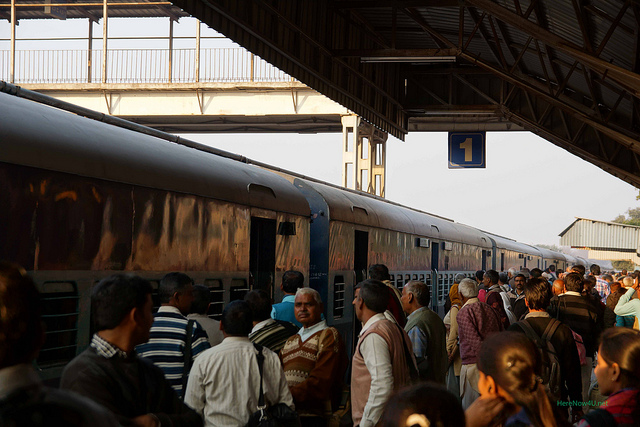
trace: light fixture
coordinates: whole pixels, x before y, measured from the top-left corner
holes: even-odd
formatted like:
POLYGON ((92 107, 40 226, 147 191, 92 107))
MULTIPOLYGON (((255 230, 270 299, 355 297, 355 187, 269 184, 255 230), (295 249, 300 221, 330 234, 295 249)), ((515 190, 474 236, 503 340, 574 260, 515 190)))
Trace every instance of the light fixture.
POLYGON ((360 57, 360 63, 410 63, 423 64, 446 63, 456 62, 456 56, 386 56, 372 56, 367 57, 360 57))

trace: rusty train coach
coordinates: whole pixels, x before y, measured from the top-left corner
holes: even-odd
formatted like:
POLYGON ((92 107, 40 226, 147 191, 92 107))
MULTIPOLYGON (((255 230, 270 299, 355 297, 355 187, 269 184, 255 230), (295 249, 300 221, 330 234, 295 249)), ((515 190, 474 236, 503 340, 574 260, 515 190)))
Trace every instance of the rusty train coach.
POLYGON ((166 272, 181 270, 209 288, 213 297, 209 315, 219 317, 226 302, 242 298, 249 289, 264 288, 279 302, 281 274, 292 268, 303 272, 308 285, 321 292, 327 321, 341 330, 349 348, 352 342, 354 285, 364 278, 369 264, 384 263, 391 269, 393 282, 400 288, 409 280, 423 280, 432 288, 432 307, 443 315, 442 307, 456 273, 471 275, 477 268, 546 267, 548 262, 564 267, 565 259, 560 253, 541 253, 538 249, 375 197, 270 168, 237 156, 153 130, 135 131, 119 126, 94 120, 102 115, 77 108, 75 113, 45 104, 60 105, 55 99, 32 93, 40 103, 0 91, 0 242, 0 258, 25 266, 39 286, 45 307, 46 341, 37 362, 46 381, 58 378, 65 364, 90 343, 90 290, 100 279, 117 272, 137 273, 155 285, 166 272))

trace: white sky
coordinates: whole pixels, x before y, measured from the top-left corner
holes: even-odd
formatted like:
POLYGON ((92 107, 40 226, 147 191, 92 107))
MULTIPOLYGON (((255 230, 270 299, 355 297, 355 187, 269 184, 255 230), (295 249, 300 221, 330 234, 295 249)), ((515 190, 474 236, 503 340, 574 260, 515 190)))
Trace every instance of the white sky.
MULTIPOLYGON (((451 170, 447 169, 447 133, 410 133, 404 143, 390 136, 387 144, 387 199, 530 244, 559 244, 558 234, 577 217, 609 221, 639 204, 635 198, 639 190, 587 162, 529 132, 487 132, 487 169, 451 170)), ((342 138, 340 134, 210 134, 206 135, 185 135, 189 138, 254 159, 336 184, 341 184, 342 138)), ((87 36, 87 20, 55 21, 25 21, 17 29, 17 38, 87 36)), ((109 37, 139 35, 168 36, 168 21, 156 19, 130 20, 111 19, 109 37)), ((86 49, 86 41, 19 42, 17 49, 86 49)), ((175 28, 175 36, 195 36, 195 20, 183 18, 175 28)), ((202 46, 219 47, 233 45, 227 40, 204 40, 202 46)), ((0 39, 8 39, 10 35, 10 25, 5 21, 0 21, 0 39)), ((149 41, 142 47, 167 48, 166 41, 149 41)), ((131 47, 130 41, 111 41, 110 47, 131 47)), ((176 47, 194 47, 193 40, 176 41, 176 47)), ((94 24, 94 37, 101 37, 101 26, 94 24)), ((9 50, 9 42, 0 40, 0 50, 9 50)), ((95 40, 94 46, 101 49, 101 40, 95 40)), ((216 35, 210 29, 201 35, 216 35)))

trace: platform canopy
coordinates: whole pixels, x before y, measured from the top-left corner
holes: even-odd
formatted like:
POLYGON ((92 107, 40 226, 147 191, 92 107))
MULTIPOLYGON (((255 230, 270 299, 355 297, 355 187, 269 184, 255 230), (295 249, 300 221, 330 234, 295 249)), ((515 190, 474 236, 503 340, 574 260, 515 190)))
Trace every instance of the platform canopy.
MULTIPOLYGON (((297 79, 346 107, 381 129, 401 139, 410 131, 453 130, 529 130, 635 186, 640 188, 640 77, 639 72, 640 0, 232 0, 173 0, 173 8, 161 2, 147 2, 150 13, 168 11, 175 17, 190 14, 297 79)), ((99 17, 102 9, 98 6, 67 7, 71 16, 81 10, 99 17)), ((117 2, 109 2, 109 16, 119 16, 117 2)), ((133 10, 140 17, 145 7, 137 5, 133 10)), ((7 18, 7 7, 0 9, 0 18, 7 18)), ((1 7, 12 0, 0 0, 1 7)), ((18 18, 25 11, 18 7, 18 18)))

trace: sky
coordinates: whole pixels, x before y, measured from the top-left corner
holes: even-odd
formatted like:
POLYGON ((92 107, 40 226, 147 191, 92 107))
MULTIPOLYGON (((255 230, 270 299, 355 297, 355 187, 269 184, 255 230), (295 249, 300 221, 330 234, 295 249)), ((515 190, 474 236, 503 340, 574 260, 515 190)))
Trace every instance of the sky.
MULTIPOLYGON (((487 167, 483 169, 447 169, 447 133, 415 132, 407 135, 404 142, 390 136, 387 142, 386 198, 398 203, 449 218, 458 222, 529 244, 559 245, 559 234, 578 217, 608 221, 640 204, 636 199, 639 190, 530 132, 489 132, 486 137, 487 167)), ((335 184, 341 185, 342 157, 342 134, 189 134, 187 138, 273 165, 335 184)), ((22 21, 17 29, 17 38, 87 36, 87 20, 47 21, 22 21)), ((109 37, 138 36, 166 36, 168 32, 168 19, 142 19, 132 26, 132 20, 110 19, 109 37)), ((86 40, 48 41, 23 41, 17 43, 17 49, 86 49, 86 40)), ((174 29, 176 36, 195 36, 195 20, 184 17, 174 29)), ((10 25, 5 21, 0 21, 0 50, 9 50, 10 25)), ((232 41, 221 39, 203 40, 202 46, 219 47, 233 46, 232 41)), ((150 40, 142 47, 163 48, 167 46, 166 40, 150 40)), ((112 40, 110 48, 132 46, 129 40, 112 40)), ((193 40, 176 40, 176 47, 193 47, 193 40)), ((94 36, 102 35, 101 26, 94 23, 94 36)), ((203 30, 202 36, 217 36, 213 30, 203 30)), ((95 48, 101 48, 101 40, 95 40, 95 48)), ((0 63, 0 79, 4 69, 0 63)))

